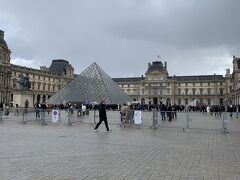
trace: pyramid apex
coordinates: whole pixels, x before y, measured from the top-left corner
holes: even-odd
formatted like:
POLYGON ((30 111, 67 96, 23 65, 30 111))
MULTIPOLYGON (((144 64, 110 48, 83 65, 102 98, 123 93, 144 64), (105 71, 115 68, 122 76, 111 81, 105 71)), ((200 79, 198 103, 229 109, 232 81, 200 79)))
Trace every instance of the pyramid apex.
POLYGON ((62 89, 50 98, 49 101, 51 103, 58 103, 63 102, 64 99, 67 102, 83 102, 87 99, 91 101, 92 102, 98 102, 103 99, 107 100, 109 103, 114 104, 123 104, 130 100, 130 97, 112 80, 108 74, 103 71, 99 65, 98 66, 96 62, 94 62, 80 74, 77 78, 73 80, 62 89))

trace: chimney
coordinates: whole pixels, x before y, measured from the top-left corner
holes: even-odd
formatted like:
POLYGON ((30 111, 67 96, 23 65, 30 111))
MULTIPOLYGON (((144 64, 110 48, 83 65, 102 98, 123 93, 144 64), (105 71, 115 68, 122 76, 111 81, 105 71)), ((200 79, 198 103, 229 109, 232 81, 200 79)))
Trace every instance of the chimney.
POLYGON ((167 70, 167 62, 165 62, 165 70, 167 70))
POLYGON ((148 63, 148 67, 150 67, 151 63, 148 63))
POLYGON ((143 78, 143 75, 141 75, 141 78, 143 78))
POLYGON ((4 31, 0 30, 0 38, 4 39, 4 31))

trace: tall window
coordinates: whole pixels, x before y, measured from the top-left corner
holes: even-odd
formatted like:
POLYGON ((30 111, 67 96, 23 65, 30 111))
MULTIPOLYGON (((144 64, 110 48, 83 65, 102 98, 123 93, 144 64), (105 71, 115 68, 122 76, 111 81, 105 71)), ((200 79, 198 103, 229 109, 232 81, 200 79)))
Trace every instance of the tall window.
POLYGON ((182 99, 178 98, 178 104, 181 105, 181 100, 182 99))
POLYGON ((211 100, 212 99, 208 98, 208 105, 211 105, 211 100))
POLYGON ((212 89, 208 88, 208 95, 211 95, 211 90, 212 89))
POLYGON ((10 101, 13 101, 13 94, 11 94, 11 98, 10 101))
POLYGON ((223 95, 223 89, 221 87, 220 91, 220 95, 223 95))

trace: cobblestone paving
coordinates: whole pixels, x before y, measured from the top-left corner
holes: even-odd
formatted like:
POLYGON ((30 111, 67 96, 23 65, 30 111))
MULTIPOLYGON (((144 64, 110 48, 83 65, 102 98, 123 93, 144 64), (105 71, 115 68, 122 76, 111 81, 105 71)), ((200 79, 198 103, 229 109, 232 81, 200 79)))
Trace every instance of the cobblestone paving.
MULTIPOLYGON (((30 180, 34 179, 47 180, 74 180, 79 179, 90 180, 94 179, 109 180, 117 179, 132 180, 146 180, 150 179, 163 180, 206 180, 210 179, 215 180, 240 180, 240 129, 240 120, 233 119, 235 129, 228 134, 223 134, 219 133, 219 124, 217 119, 200 115, 192 115, 194 128, 189 132, 183 131, 181 127, 184 126, 184 115, 180 116, 172 122, 167 122, 165 126, 161 126, 154 130, 149 128, 147 122, 144 127, 132 126, 121 128, 116 125, 119 119, 119 112, 108 112, 110 127, 113 131, 106 134, 104 125, 102 124, 98 132, 93 132, 88 123, 93 122, 92 116, 84 118, 83 121, 87 123, 75 123, 71 126, 58 125, 50 124, 46 126, 40 126, 39 123, 28 123, 24 125, 18 124, 20 117, 11 116, 3 119, 6 121, 0 125, 0 179, 25 179, 30 180)), ((148 118, 150 125, 151 114, 147 114, 144 124, 148 118)))

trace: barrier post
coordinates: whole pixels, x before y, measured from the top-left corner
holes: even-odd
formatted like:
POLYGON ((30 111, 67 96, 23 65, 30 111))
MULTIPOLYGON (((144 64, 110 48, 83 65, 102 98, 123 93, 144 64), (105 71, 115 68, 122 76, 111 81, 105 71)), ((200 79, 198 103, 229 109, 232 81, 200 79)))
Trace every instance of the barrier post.
POLYGON ((152 120, 152 126, 150 126, 150 129, 157 129, 158 123, 158 112, 155 108, 153 111, 153 120, 152 118, 153 122, 152 120))
POLYGON ((0 109, 0 123, 1 123, 5 122, 3 120, 3 111, 4 110, 0 109))
POLYGON ((227 127, 228 120, 227 113, 225 112, 223 113, 222 124, 222 129, 221 127, 220 132, 224 134, 228 134, 229 132, 228 128, 227 127))
POLYGON ((96 124, 96 117, 97 117, 96 113, 96 109, 94 107, 93 119, 93 123, 90 124, 90 128, 91 126, 95 126, 96 124))
POLYGON ((68 110, 67 117, 67 122, 64 124, 69 126, 73 124, 70 122, 70 118, 71 114, 70 110, 68 110))
POLYGON ((47 122, 45 120, 45 110, 43 109, 41 109, 41 115, 40 113, 41 119, 41 125, 43 126, 47 125, 47 122))
POLYGON ((26 108, 22 108, 21 111, 22 109, 22 118, 20 122, 22 124, 26 124, 25 117, 25 113, 27 112, 26 108))
POLYGON ((183 131, 187 131, 190 132, 190 123, 188 123, 192 120, 189 118, 189 111, 186 111, 186 121, 185 128, 183 128, 183 131))

